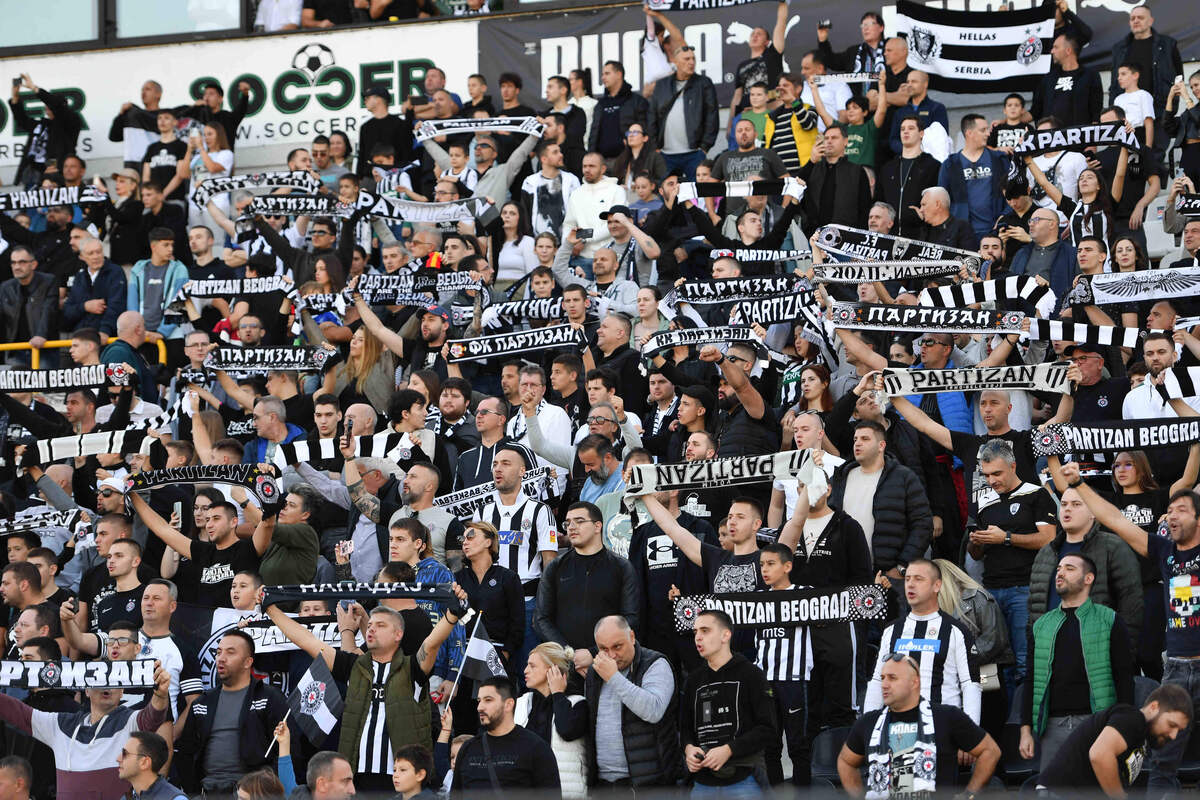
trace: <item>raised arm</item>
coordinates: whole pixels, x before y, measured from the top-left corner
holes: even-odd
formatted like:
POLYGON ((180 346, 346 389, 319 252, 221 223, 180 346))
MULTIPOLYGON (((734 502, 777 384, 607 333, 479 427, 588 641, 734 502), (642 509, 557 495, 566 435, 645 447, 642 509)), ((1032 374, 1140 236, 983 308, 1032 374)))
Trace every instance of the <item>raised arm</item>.
POLYGON ((306 627, 287 615, 273 604, 263 609, 269 618, 290 641, 313 658, 322 657, 325 661, 328 668, 333 669, 335 654, 335 649, 314 636, 306 627))
POLYGON ((723 376, 729 385, 735 392, 738 399, 749 416, 754 419, 762 419, 766 411, 766 406, 762 397, 752 383, 744 370, 721 353, 715 345, 706 345, 700 352, 700 360, 716 363, 719 367, 723 376))
MULTIPOLYGON (((432 674, 439 650, 459 622, 460 617, 448 608, 447 608, 430 633, 419 647, 415 657, 416 663, 424 673, 428 675, 432 674)), ((456 583, 451 586, 454 593, 464 609, 468 606, 466 592, 456 583)))
POLYGON ((1083 501, 1092 512, 1101 526, 1120 536, 1139 555, 1144 556, 1148 555, 1148 535, 1143 529, 1126 519, 1119 509, 1105 500, 1081 479, 1078 463, 1073 462, 1061 465, 1061 475, 1068 487, 1076 490, 1083 501))
POLYGON ((1041 168, 1037 165, 1032 156, 1025 156, 1025 164, 1037 183, 1045 192, 1047 197, 1053 202, 1056 207, 1060 204, 1063 198, 1063 193, 1054 184, 1050 182, 1041 168))
POLYGON ((386 326, 371 309, 357 290, 357 280, 351 288, 351 297, 363 323, 376 338, 399 358, 404 358, 404 340, 400 335, 386 326))
POLYGON ((647 510, 655 522, 690 561, 698 566, 702 564, 702 549, 700 540, 678 522, 654 495, 645 495, 641 497, 647 510))
MULTIPOLYGON (((168 546, 186 557, 191 558, 191 540, 174 528, 146 503, 138 493, 132 491, 130 495, 133 508, 146 526, 168 546)), ((193 426, 197 428, 203 426, 193 426)))

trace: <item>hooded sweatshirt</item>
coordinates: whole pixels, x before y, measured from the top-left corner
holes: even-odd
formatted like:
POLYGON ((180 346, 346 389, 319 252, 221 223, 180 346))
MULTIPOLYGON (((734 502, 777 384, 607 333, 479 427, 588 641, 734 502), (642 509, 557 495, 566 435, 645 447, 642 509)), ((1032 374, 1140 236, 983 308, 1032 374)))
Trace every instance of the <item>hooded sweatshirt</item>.
POLYGON ((693 774, 696 783, 713 786, 727 786, 745 779, 762 759, 767 744, 779 735, 769 686, 762 670, 738 653, 734 653, 731 659, 715 672, 705 662, 688 675, 684 688, 684 697, 680 709, 680 735, 683 746, 694 745, 706 751, 728 744, 733 752, 725 765, 718 773, 706 768, 693 774))
POLYGON ((613 206, 626 204, 626 193, 615 177, 604 177, 595 183, 584 183, 572 193, 568 201, 562 232, 564 242, 572 229, 591 229, 593 232, 580 254, 584 258, 593 259, 597 250, 611 246, 613 241, 605 221, 599 218, 599 213, 608 211, 613 206))

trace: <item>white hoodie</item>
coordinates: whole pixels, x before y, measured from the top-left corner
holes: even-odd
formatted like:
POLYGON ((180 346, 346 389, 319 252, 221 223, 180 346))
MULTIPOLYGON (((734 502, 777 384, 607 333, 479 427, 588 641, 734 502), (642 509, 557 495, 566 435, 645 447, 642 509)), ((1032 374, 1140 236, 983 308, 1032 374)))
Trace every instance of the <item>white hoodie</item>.
POLYGON ((592 229, 593 235, 586 243, 580 255, 585 258, 593 259, 597 250, 611 246, 612 240, 605 220, 600 219, 599 214, 608 210, 614 206, 626 204, 626 194, 615 177, 606 176, 596 183, 583 183, 569 196, 562 231, 562 240, 565 242, 569 233, 575 229, 592 229))

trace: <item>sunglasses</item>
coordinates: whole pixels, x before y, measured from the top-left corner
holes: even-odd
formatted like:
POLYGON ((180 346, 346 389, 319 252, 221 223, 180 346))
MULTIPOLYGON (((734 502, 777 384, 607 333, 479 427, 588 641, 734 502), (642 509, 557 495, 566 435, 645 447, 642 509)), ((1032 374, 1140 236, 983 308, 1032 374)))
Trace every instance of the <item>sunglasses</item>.
POLYGON ((697 49, 693 46, 688 46, 686 45, 679 48, 679 52, 692 52, 697 49))
POLYGON ((100 490, 97 494, 101 497, 107 498, 120 493, 116 491, 111 489, 105 488, 107 489, 100 490))
POLYGON ((478 536, 482 536, 486 538, 492 538, 482 531, 472 528, 467 528, 462 535, 463 540, 471 540, 478 536))
POLYGON ((905 662, 909 664, 916 672, 920 673, 920 667, 917 661, 911 656, 906 653, 897 652, 893 652, 884 657, 884 663, 889 661, 898 663, 905 662))
POLYGON ((939 341, 934 339, 927 338, 920 341, 919 345, 923 347, 942 346, 950 347, 950 345, 944 342, 939 341))

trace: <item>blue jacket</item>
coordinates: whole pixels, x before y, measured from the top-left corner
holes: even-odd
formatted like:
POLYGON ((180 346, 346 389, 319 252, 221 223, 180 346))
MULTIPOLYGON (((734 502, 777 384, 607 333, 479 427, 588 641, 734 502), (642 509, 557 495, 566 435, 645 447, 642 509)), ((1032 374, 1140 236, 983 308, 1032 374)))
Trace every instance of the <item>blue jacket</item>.
POLYGON ((890 144, 893 153, 901 153, 903 149, 900 138, 900 122, 905 118, 914 114, 919 118, 922 131, 933 122, 940 122, 949 135, 950 131, 947 109, 943 104, 931 99, 928 95, 916 106, 910 103, 900 107, 895 111, 889 136, 890 144))
MULTIPOLYGON (((949 155, 941 165, 938 176, 938 185, 947 190, 951 199, 950 215, 971 223, 971 218, 967 185, 963 172, 968 163, 960 151, 949 155)), ((990 207, 982 210, 984 216, 992 221, 987 230, 975 230, 976 235, 981 235, 991 230, 999 218, 1009 210, 1004 198, 1004 187, 1008 171, 1008 160, 1001 153, 985 148, 977 164, 978 167, 989 167, 991 171, 991 189, 989 193, 990 207)))
POLYGON ((72 277, 62 312, 63 321, 68 331, 84 327, 94 328, 107 336, 115 336, 117 317, 127 308, 127 283, 124 271, 120 266, 106 259, 93 281, 86 266, 72 277), (84 307, 85 301, 102 298, 107 303, 105 311, 99 315, 87 312, 84 307))
MULTIPOLYGON (((940 392, 935 395, 943 425, 950 430, 968 433, 974 433, 974 418, 969 404, 963 392, 940 392)), ((919 394, 906 397, 913 405, 920 407, 923 396, 919 394)), ((951 359, 946 365, 945 369, 953 369, 957 367, 951 359)), ((923 369, 925 365, 918 363, 913 369, 923 369)))
MULTIPOLYGON (((257 435, 255 438, 248 442, 244 446, 242 463, 253 464, 261 463, 266 461, 267 440, 257 435)), ((282 443, 289 443, 305 437, 306 432, 291 422, 286 423, 287 434, 282 443)))
MULTIPOLYGON (((1061 240, 1051 267, 1049 279, 1051 289, 1057 297, 1057 303, 1053 313, 1057 314, 1062 309, 1075 277, 1079 272, 1075 249, 1067 240, 1061 240)), ((1035 244, 1029 243, 1016 252, 1009 273, 1011 275, 1024 275, 1035 244)))
MULTIPOLYGON (((173 258, 168 264, 164 279, 164 289, 162 297, 163 312, 174 299, 182 287, 189 279, 188 268, 181 262, 173 258)), ((144 282, 145 268, 150 259, 143 259, 133 266, 128 283, 126 309, 143 312, 145 287, 144 282)), ((159 326, 157 332, 165 338, 172 338, 179 326, 174 323, 168 323, 164 320, 159 326)))

